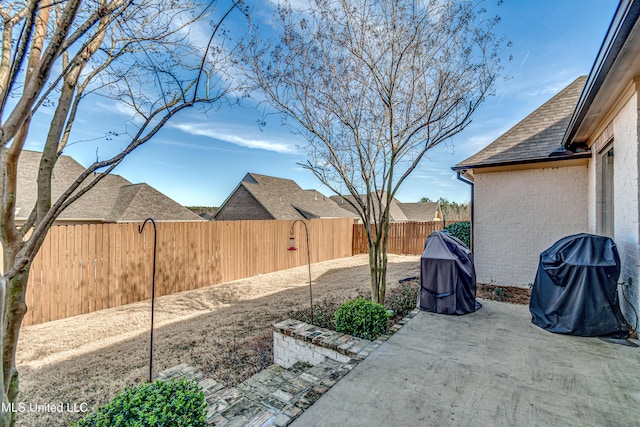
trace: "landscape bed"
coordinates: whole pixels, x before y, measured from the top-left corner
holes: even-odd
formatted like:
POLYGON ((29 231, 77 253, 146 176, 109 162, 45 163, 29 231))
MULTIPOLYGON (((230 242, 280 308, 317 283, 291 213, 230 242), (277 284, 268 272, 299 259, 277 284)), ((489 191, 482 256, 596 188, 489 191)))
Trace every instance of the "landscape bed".
MULTIPOLYGON (((157 373, 184 362, 227 386, 237 384, 272 363, 272 324, 288 317, 292 311, 309 309, 309 287, 307 267, 303 266, 156 299, 153 371, 157 373)), ((56 404, 67 403, 92 410, 106 403, 125 387, 140 384, 148 379, 150 303, 142 302, 113 309, 23 328, 18 349, 18 365, 21 380, 19 402, 56 404)), ((367 292, 369 288, 368 255, 361 255, 312 264, 314 301, 333 299, 345 301, 367 292)), ((66 412, 60 413, 28 411, 17 415, 17 426, 63 426, 82 417, 82 413, 66 412)), ((389 255, 388 289, 391 294, 400 279, 419 275, 419 256, 389 255)))
POLYGON ((524 288, 520 287, 506 286, 501 286, 486 284, 477 284, 477 297, 479 298, 515 304, 523 304, 528 305, 530 301, 532 289, 529 287, 524 288))

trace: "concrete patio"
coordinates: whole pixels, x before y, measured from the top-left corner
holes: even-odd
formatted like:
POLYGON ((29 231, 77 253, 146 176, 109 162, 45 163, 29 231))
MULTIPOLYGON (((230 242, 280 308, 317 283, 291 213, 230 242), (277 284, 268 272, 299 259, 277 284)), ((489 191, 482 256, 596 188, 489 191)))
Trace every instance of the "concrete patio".
POLYGON ((421 312, 398 332, 371 354, 294 421, 293 426, 518 426, 627 426, 640 425, 640 348, 615 344, 596 338, 584 338, 551 334, 531 324, 528 307, 482 300, 484 307, 476 313, 463 316, 447 316, 421 312))

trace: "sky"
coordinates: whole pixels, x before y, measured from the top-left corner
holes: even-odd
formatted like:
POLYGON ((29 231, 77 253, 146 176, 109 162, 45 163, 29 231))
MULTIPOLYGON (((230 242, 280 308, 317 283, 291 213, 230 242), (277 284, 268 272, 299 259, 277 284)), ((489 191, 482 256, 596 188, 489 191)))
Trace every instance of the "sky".
MULTIPOLYGON (((432 150, 400 188, 396 198, 403 202, 418 202, 423 196, 434 200, 441 197, 461 203, 470 199, 470 186, 457 180, 451 167, 485 147, 578 77, 589 73, 618 4, 617 0, 504 0, 499 6, 496 0, 485 0, 483 5, 489 12, 502 16, 495 32, 512 42, 507 52, 513 59, 504 63, 503 73, 507 78, 499 80, 495 87, 495 95, 487 99, 474 114, 471 124, 462 132, 432 150)), ((205 114, 195 109, 185 110, 171 120, 161 132, 126 158, 114 171, 133 183, 145 182, 182 204, 189 206, 220 206, 248 172, 292 179, 305 189, 316 189, 327 195, 332 193, 310 173, 297 164, 306 160, 305 152, 296 148, 305 142, 282 126, 277 118, 270 118, 265 127, 258 126, 260 114, 248 101, 238 105, 221 107, 205 114)), ((128 112, 105 100, 98 100, 86 105, 84 120, 77 124, 69 146, 63 151, 87 167, 101 154, 95 140, 115 146, 125 146, 126 140, 115 135, 105 142, 105 135, 112 133, 122 134, 132 126, 128 112)), ((43 135, 36 126, 25 148, 39 150, 38 140, 43 135)))

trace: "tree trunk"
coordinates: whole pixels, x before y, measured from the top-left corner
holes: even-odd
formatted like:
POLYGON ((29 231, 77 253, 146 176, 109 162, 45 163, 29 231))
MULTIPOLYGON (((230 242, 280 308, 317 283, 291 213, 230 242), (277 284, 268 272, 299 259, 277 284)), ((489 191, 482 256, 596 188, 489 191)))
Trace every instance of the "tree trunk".
POLYGON ((379 273, 379 247, 376 242, 375 244, 369 246, 369 259, 370 273, 371 295, 371 301, 378 303, 379 301, 379 281, 378 277, 379 273))
POLYGON ((387 258, 386 249, 386 237, 383 238, 384 250, 381 246, 381 242, 375 242, 373 245, 369 244, 369 256, 371 292, 371 298, 373 302, 385 305, 384 304, 386 289, 387 258))
MULTIPOLYGON (((18 396, 19 382, 18 372, 16 366, 16 353, 19 336, 20 327, 27 310, 25 299, 29 273, 29 269, 25 268, 12 278, 5 290, 4 301, 4 318, 2 326, 3 337, 2 342, 3 391, 2 402, 8 402, 9 406, 14 405, 18 396)), ((0 419, 0 427, 9 426, 13 426, 15 419, 15 412, 12 411, 8 413, 2 410, 2 416, 0 419)))
POLYGON ((388 262, 387 253, 387 244, 389 225, 388 215, 387 215, 380 226, 382 227, 379 242, 379 252, 380 252, 378 264, 379 275, 378 294, 378 302, 383 305, 385 300, 386 288, 387 260, 388 262))
MULTIPOLYGON (((12 425, 14 421, 14 416, 12 411, 4 410, 10 408, 9 399, 7 394, 3 389, 0 398, 0 403, 1 407, 0 414, 0 427, 4 427, 12 425)), ((6 294, 6 280, 4 276, 0 274, 0 313, 4 312, 4 302, 6 294)), ((0 323, 0 336, 4 336, 3 331, 3 323, 0 323)), ((3 359, 1 351, 0 353, 0 365, 3 365, 2 361, 3 359)), ((0 377, 1 383, 4 384, 4 380, 3 377, 0 377)), ((2 371, 0 371, 0 375, 2 375, 2 371)))
MULTIPOLYGON (((27 311, 26 300, 26 291, 28 283, 30 264, 29 264, 8 280, 5 275, 0 275, 0 307, 3 318, 0 327, 0 335, 2 339, 2 350, 0 354, 2 392, 0 399, 1 406, 0 411, 0 427, 14 426, 16 413, 12 410, 17 407, 17 400, 19 388, 19 379, 16 364, 16 354, 21 324, 27 311)), ((3 262, 5 271, 10 270, 23 246, 10 241, 4 245, 4 257, 3 262)))

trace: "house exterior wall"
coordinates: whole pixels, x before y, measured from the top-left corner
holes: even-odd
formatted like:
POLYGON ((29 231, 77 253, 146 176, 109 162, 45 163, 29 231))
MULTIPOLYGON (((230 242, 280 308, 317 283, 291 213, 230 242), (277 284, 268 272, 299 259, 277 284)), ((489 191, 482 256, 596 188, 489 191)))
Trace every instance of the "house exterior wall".
POLYGON ((624 284, 618 288, 622 295, 621 304, 626 319, 636 328, 637 319, 633 309, 637 312, 640 305, 640 300, 638 291, 640 278, 640 218, 639 177, 640 171, 639 134, 639 94, 634 90, 622 104, 604 130, 591 141, 592 159, 590 163, 589 199, 591 208, 594 212, 589 219, 589 231, 595 233, 598 229, 598 192, 600 191, 601 165, 599 158, 605 145, 612 141, 614 150, 613 198, 614 212, 614 233, 613 238, 619 251, 621 262, 621 275, 619 281, 624 284), (630 308, 630 303, 634 305, 634 309, 630 308))
POLYGON ((588 169, 586 165, 580 166, 532 169, 512 171, 481 173, 476 169, 474 179, 474 260, 478 282, 509 286, 527 286, 534 282, 540 253, 563 236, 588 231, 587 210, 587 189, 586 182, 588 169))
POLYGON ((274 219, 272 215, 254 198, 248 190, 242 186, 239 186, 235 192, 230 197, 215 216, 215 220, 219 221, 230 220, 267 220, 274 219))

